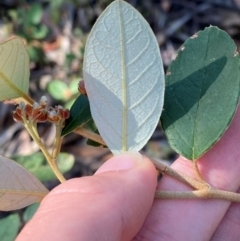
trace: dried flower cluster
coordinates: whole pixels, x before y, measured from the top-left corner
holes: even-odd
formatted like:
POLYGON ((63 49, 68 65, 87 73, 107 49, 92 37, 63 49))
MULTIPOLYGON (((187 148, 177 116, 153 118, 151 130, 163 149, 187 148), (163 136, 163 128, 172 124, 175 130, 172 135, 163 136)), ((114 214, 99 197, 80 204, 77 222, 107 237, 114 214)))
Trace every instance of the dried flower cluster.
POLYGON ((17 107, 15 111, 13 111, 13 117, 15 121, 25 123, 27 120, 30 124, 30 122, 34 122, 37 123, 49 121, 55 124, 63 126, 65 122, 65 120, 69 118, 69 114, 70 114, 68 109, 64 109, 63 107, 59 105, 54 108, 52 107, 47 108, 47 98, 44 96, 42 96, 38 104, 36 101, 33 105, 25 104, 24 102, 20 102, 19 106, 17 107))

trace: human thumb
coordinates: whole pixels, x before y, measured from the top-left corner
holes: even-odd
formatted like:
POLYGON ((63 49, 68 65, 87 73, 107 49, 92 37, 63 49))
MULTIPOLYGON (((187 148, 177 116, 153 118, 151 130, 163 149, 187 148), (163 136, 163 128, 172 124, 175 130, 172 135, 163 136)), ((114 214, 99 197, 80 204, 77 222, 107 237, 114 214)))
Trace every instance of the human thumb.
POLYGON ((59 241, 87 241, 91 240, 116 241, 130 240, 137 234, 143 223, 150 209, 153 202, 157 179, 156 171, 153 165, 148 158, 142 156, 138 153, 126 153, 115 156, 102 165, 93 177, 85 177, 72 179, 60 185, 51 191, 43 200, 38 211, 30 222, 25 227, 16 240, 17 241, 40 241, 44 240, 59 241))

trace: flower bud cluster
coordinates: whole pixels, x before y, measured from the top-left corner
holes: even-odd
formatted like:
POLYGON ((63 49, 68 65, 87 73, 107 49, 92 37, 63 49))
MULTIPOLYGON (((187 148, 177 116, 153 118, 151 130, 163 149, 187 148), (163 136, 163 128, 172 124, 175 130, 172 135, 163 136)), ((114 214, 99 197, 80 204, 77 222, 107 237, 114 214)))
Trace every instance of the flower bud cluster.
POLYGON ((42 96, 38 104, 36 101, 33 105, 25 104, 24 102, 20 102, 19 106, 17 107, 15 111, 13 111, 13 118, 15 121, 24 123, 26 121, 40 123, 48 121, 58 124, 61 122, 62 126, 66 119, 68 119, 70 114, 68 109, 64 109, 63 107, 59 105, 54 108, 53 107, 47 108, 47 98, 44 96, 42 96))
POLYGON ((70 111, 68 109, 64 109, 62 106, 58 105, 59 106, 55 106, 55 108, 51 107, 49 108, 48 113, 48 121, 55 123, 59 123, 63 121, 64 121, 69 118, 70 114, 70 111))

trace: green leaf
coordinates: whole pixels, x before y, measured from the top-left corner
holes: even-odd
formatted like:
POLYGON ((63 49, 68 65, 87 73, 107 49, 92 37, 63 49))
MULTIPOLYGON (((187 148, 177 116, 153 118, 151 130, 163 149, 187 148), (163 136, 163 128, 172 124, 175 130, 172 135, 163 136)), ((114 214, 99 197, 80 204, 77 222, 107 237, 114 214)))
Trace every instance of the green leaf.
POLYGON ((47 89, 50 95, 51 95, 57 100, 68 100, 70 96, 69 95, 69 88, 67 84, 62 81, 58 80, 53 80, 48 84, 47 89))
POLYGON ((14 241, 17 235, 20 228, 21 222, 20 223, 20 218, 18 214, 12 214, 6 217, 7 218, 0 219, 0 240, 3 241, 14 241))
POLYGON ((33 172, 39 168, 44 164, 45 160, 45 158, 43 154, 39 152, 38 153, 30 154, 32 155, 25 156, 19 155, 11 157, 22 166, 24 167, 31 172, 33 172))
POLYGON ((34 175, 18 164, 14 161, 6 158, 0 155, 0 175, 1 179, 0 186, 0 211, 6 211, 13 210, 22 208, 36 202, 40 202, 44 196, 49 192, 34 175))
POLYGON ((43 50, 41 47, 37 47, 29 45, 28 44, 27 49, 29 55, 30 61, 35 62, 39 62, 37 63, 43 64, 44 62, 44 58, 45 58, 43 50))
POLYGON ((91 120, 92 118, 90 110, 89 102, 87 97, 83 95, 80 95, 76 100, 70 110, 70 117, 66 121, 65 127, 63 128, 62 135, 65 135, 71 132, 78 127, 81 126, 91 120))
POLYGON ((31 23, 32 24, 36 25, 39 24, 42 18, 43 13, 43 9, 41 5, 36 3, 32 5, 27 14, 28 18, 31 23))
POLYGON ((18 19, 18 13, 16 9, 11 9, 9 10, 8 11, 8 15, 11 17, 12 21, 16 22, 18 19))
POLYGON ((71 99, 65 103, 64 106, 65 109, 71 109, 71 108, 75 101, 74 99, 71 99))
MULTIPOLYGON (((87 123, 83 125, 83 129, 84 128, 94 133, 99 134, 99 133, 93 119, 91 119, 91 120, 87 122, 87 123)), ((105 146, 104 146, 101 144, 90 139, 88 139, 86 143, 88 145, 96 147, 107 147, 105 146)))
MULTIPOLYGON (((49 163, 45 163, 45 165, 43 165, 39 168, 37 170, 33 171, 33 174, 40 180, 44 182, 57 179, 51 168, 48 164, 49 163)), ((75 160, 73 155, 66 153, 60 153, 58 160, 58 166, 61 172, 61 173, 65 173, 72 169, 75 160)))
POLYGON ((37 203, 33 204, 26 208, 26 209, 23 214, 23 221, 26 223, 33 217, 40 205, 40 203, 37 203))
POLYGON ((72 94, 76 94, 79 93, 78 90, 78 85, 80 78, 75 78, 77 79, 74 79, 70 82, 69 87, 72 93, 72 94))
POLYGON ((239 55, 236 51, 236 46, 233 41, 227 33, 215 27, 209 27, 204 30, 199 32, 185 42, 181 49, 179 50, 177 58, 172 63, 169 68, 166 78, 166 88, 164 109, 161 120, 162 126, 165 131, 170 144, 174 150, 188 159, 193 160, 197 159, 211 147, 222 135, 229 125, 235 112, 238 103, 240 79, 239 64, 239 55))
POLYGON ((103 12, 92 29, 87 42, 85 50, 83 74, 90 103, 92 115, 95 122, 102 137, 112 152, 116 154, 129 150, 138 151, 144 146, 151 136, 157 125, 162 110, 164 91, 164 72, 158 44, 154 35, 148 24, 142 16, 130 5, 124 1, 116 0, 103 12))
POLYGON ((0 101, 8 99, 12 99, 26 96, 29 88, 29 77, 30 73, 29 68, 29 58, 25 46, 20 38, 14 38, 0 45, 0 87, 1 85, 0 92, 0 101))
MULTIPOLYGON (((103 147, 103 145, 90 139, 88 139, 86 143, 87 145, 95 147, 103 147)), ((104 147, 105 147, 105 146, 104 145, 104 147)))
POLYGON ((83 128, 88 130, 92 132, 94 132, 98 134, 99 134, 99 133, 95 124, 94 120, 92 119, 91 118, 88 122, 84 123, 83 128))
MULTIPOLYGON (((41 181, 44 182, 53 180, 57 179, 51 168, 45 159, 44 155, 41 153, 34 153, 34 154, 26 156, 17 156, 13 157, 16 161, 31 172, 35 176, 41 181)), ((69 171, 73 167, 74 163, 74 156, 70 154, 66 153, 60 153, 58 160, 58 166, 60 170, 63 174, 69 171)))
POLYGON ((45 25, 36 25, 38 26, 34 26, 32 27, 33 31, 31 35, 32 38, 42 40, 40 39, 44 39, 47 35, 49 31, 48 27, 45 25))

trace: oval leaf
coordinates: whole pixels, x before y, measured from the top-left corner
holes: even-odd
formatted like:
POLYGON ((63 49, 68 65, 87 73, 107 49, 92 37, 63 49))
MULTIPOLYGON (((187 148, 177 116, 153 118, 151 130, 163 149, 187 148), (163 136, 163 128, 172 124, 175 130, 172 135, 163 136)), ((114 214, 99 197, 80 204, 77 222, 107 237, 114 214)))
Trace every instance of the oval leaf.
POLYGON ((17 235, 20 228, 21 224, 20 218, 18 214, 12 214, 7 217, 2 219, 0 219, 0 240, 3 241, 14 241, 17 235))
POLYGON ((89 101, 87 97, 83 95, 80 95, 76 100, 72 106, 70 110, 70 116, 66 121, 65 127, 64 127, 62 131, 62 135, 65 135, 71 132, 78 127, 81 126, 91 120, 92 120, 92 117, 89 104, 89 101))
POLYGON ((218 140, 229 125, 236 110, 238 103, 240 78, 239 69, 239 55, 236 51, 236 46, 233 41, 227 33, 215 27, 209 27, 195 35, 185 42, 183 46, 178 53, 176 60, 170 65, 166 78, 166 88, 164 110, 161 118, 162 124, 172 148, 180 154, 191 160, 197 159, 213 145, 218 140))
POLYGON ((65 100, 69 99, 69 89, 66 83, 62 81, 58 80, 53 80, 51 81, 50 81, 47 87, 48 92, 57 100, 65 100))
POLYGON ((0 45, 0 86, 1 84, 0 93, 0 101, 8 99, 12 99, 25 96, 27 94, 29 87, 29 77, 30 73, 29 68, 29 57, 26 49, 21 39, 17 38, 14 38, 0 45))
POLYGON ((40 24, 42 17, 43 13, 43 9, 41 5, 42 4, 36 3, 34 5, 33 3, 29 10, 27 16, 28 21, 32 24, 35 25, 36 25, 40 24))
POLYGON ((27 223, 34 215, 38 209, 40 205, 40 203, 37 203, 33 204, 26 208, 26 210, 24 212, 22 217, 24 222, 27 223))
POLYGON ((125 2, 120 0, 116 0, 108 7, 98 19, 91 32, 86 45, 84 60, 84 78, 89 99, 93 118, 103 139, 114 154, 129 150, 139 151, 146 143, 151 136, 157 125, 163 105, 164 85, 164 72, 158 44, 153 33, 148 24, 140 14, 132 6, 125 2))
POLYGON ((0 211, 7 211, 12 210, 19 209, 36 202, 40 202, 44 196, 48 193, 48 190, 39 182, 37 178, 21 166, 15 162, 0 155, 0 167, 1 165, 0 172, 0 211))
MULTIPOLYGON (((57 178, 52 169, 46 161, 37 169, 31 171, 37 178, 43 182, 54 180, 58 179, 57 178)), ((58 159, 58 165, 59 169, 63 174, 71 170, 73 166, 75 161, 74 156, 68 153, 60 153, 58 159)), ((43 157, 45 160, 44 156, 43 157)), ((32 160, 33 162, 33 159, 32 160)))

